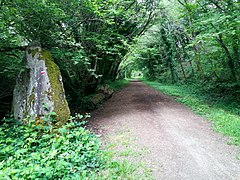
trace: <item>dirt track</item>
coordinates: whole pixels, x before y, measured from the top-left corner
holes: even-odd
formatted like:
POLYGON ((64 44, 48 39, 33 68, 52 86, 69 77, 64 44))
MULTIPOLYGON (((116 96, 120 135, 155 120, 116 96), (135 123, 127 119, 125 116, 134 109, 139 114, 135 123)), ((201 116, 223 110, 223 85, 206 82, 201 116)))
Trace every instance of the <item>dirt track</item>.
POLYGON ((138 147, 145 147, 149 149, 148 153, 142 155, 141 159, 146 160, 148 166, 152 171, 154 179, 168 179, 172 180, 189 179, 215 180, 222 179, 226 180, 235 179, 240 179, 240 161, 236 159, 238 152, 237 148, 233 146, 227 145, 227 139, 220 135, 212 131, 210 123, 198 116, 193 114, 189 109, 177 103, 170 97, 162 94, 142 83, 136 81, 114 94, 112 98, 108 101, 99 109, 93 112, 91 122, 92 127, 100 127, 100 132, 104 135, 115 136, 116 133, 126 128, 131 131, 132 136, 136 137, 136 143, 138 147))

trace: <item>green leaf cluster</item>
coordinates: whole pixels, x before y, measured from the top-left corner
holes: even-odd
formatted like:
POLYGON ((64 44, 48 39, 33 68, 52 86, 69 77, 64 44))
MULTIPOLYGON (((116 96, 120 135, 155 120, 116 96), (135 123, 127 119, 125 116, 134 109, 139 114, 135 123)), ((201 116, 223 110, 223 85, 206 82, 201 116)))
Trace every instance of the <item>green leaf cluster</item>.
POLYGON ((155 24, 142 36, 136 40, 136 45, 132 46, 127 58, 122 67, 123 74, 131 77, 131 71, 142 71, 146 78, 155 79, 161 82, 172 83, 199 83, 212 89, 219 90, 225 92, 232 88, 232 94, 240 87, 239 67, 240 63, 240 31, 239 27, 240 23, 239 19, 240 15, 239 11, 240 7, 238 2, 234 0, 215 1, 211 0, 188 1, 182 0, 177 0, 170 2, 162 1, 155 24))
MULTIPOLYGON (((0 42, 0 64, 5 74, 0 74, 0 79, 6 79, 7 81, 14 82, 18 73, 22 65, 23 52, 29 44, 40 43, 42 48, 52 52, 53 56, 61 71, 63 77, 63 81, 68 101, 72 109, 78 109, 84 106, 83 98, 90 94, 94 93, 98 85, 103 84, 107 81, 114 81, 118 74, 118 69, 121 62, 128 51, 129 44, 132 44, 134 38, 143 34, 150 25, 152 21, 155 17, 154 13, 156 8, 157 1, 153 0, 140 1, 130 0, 126 1, 118 0, 40 0, 33 1, 31 0, 17 0, 15 1, 4 1, 1 3, 0 42), (9 64, 12 71, 7 71, 9 64)), ((10 111, 11 93, 4 99, 0 99, 9 108, 2 108, 4 113, 10 111)), ((8 84, 7 87, 12 90, 15 83, 8 84)), ((0 82, 0 87, 5 85, 0 82)))
POLYGON ((31 123, 24 125, 13 123, 15 124, 3 124, 0 128, 0 174, 0 179, 84 179, 96 176, 98 171, 103 167, 104 162, 103 153, 100 149, 101 144, 98 138, 83 127, 83 123, 72 122, 51 133, 48 127, 31 123))

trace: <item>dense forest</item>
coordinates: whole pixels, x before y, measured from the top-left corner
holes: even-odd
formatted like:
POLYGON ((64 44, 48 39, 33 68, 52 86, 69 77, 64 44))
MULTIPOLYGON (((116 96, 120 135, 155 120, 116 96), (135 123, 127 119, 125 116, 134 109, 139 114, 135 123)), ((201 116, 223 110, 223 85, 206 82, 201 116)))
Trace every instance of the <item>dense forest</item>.
POLYGON ((192 81, 204 83, 216 86, 220 86, 227 89, 239 86, 239 34, 239 1, 217 1, 213 0, 189 1, 179 1, 164 4, 158 14, 156 21, 152 27, 133 45, 132 49, 129 53, 128 61, 125 68, 129 77, 132 70, 143 70, 146 77, 152 79, 157 79, 163 82, 175 83, 181 81, 187 82, 192 81))
MULTIPOLYGON (((118 165, 108 165, 103 167, 104 162, 99 140, 83 127, 84 123, 78 119, 86 119, 89 115, 78 115, 69 119, 71 123, 58 129, 58 133, 54 133, 55 129, 50 122, 55 115, 54 111, 45 116, 43 129, 30 118, 26 116, 23 125, 12 118, 13 110, 13 92, 19 77, 19 73, 26 70, 25 59, 29 46, 37 45, 48 52, 60 70, 66 97, 71 114, 86 112, 97 107, 90 100, 102 85, 109 84, 119 79, 130 78, 140 75, 145 79, 166 84, 175 84, 194 85, 205 93, 209 93, 217 97, 230 97, 237 103, 239 102, 240 88, 240 0, 234 0, 136 0, 0 0, 0 117, 1 121, 0 134, 3 138, 0 142, 3 147, 0 153, 0 170, 4 170, 4 174, 0 173, 0 178, 25 178, 36 179, 46 174, 46 179, 90 177, 94 178, 99 173, 100 169, 113 168, 115 174, 118 165), (65 158, 58 166, 56 159, 56 154, 65 158), (65 151, 76 152, 70 157, 64 156, 65 151), (52 154, 50 159, 43 158, 46 152, 52 154), (84 145, 75 149, 76 142, 84 145), (22 170, 19 164, 27 168, 22 170), (79 163, 83 165, 78 169, 79 163), (39 166, 46 163, 45 167, 39 166), (57 153, 57 147, 61 152, 57 153), (53 166, 57 168, 53 172, 53 166), (29 154, 33 156, 32 160, 29 154)), ((235 110, 240 108, 236 103, 235 110)))

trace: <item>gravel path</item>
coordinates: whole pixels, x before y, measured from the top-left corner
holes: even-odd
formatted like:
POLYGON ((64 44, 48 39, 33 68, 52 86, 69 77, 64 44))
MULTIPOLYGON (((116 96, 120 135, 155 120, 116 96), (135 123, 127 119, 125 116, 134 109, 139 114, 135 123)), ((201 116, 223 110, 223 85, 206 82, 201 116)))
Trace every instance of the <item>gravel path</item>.
POLYGON ((240 162, 236 157, 238 154, 238 149, 234 146, 227 145, 227 139, 211 130, 211 124, 202 118, 194 114, 186 107, 176 102, 170 97, 160 93, 144 84, 137 81, 133 81, 126 87, 115 93, 111 99, 103 104, 103 106, 94 112, 90 121, 92 127, 98 127, 98 133, 103 135, 114 136, 120 131, 127 127, 131 132, 132 136, 136 137, 136 143, 138 147, 144 147, 149 149, 149 152, 144 154, 139 158, 146 160, 148 166, 152 171, 154 179, 173 180, 189 179, 204 180, 216 180, 221 179, 228 180, 233 179, 240 180, 240 162))

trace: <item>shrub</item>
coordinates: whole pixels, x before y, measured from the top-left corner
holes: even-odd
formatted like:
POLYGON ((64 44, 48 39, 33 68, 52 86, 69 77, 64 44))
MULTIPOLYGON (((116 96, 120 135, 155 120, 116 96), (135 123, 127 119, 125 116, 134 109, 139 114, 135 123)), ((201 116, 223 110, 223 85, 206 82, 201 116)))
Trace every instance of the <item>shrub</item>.
POLYGON ((83 127, 84 122, 71 122, 67 124, 59 129, 52 129, 52 127, 47 125, 37 125, 32 122, 30 122, 24 125, 14 122, 10 123, 4 123, 0 128, 0 179, 80 179, 96 176, 98 171, 99 171, 104 163, 103 153, 100 148, 101 144, 98 138, 83 127))

